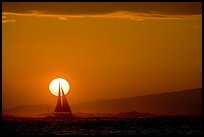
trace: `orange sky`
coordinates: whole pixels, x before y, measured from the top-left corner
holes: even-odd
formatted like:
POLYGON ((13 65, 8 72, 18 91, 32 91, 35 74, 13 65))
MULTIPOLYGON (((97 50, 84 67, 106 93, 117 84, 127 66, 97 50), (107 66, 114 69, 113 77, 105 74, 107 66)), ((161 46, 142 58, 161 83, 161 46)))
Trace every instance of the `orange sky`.
POLYGON ((55 78, 60 77, 66 79, 71 84, 71 89, 67 96, 69 103, 74 104, 93 100, 104 99, 119 98, 159 93, 185 89, 202 88, 202 27, 201 3, 99 3, 21 3, 3 2, 2 7, 2 66, 2 104, 3 109, 25 104, 27 105, 44 104, 55 105, 57 98, 49 92, 48 85, 55 78))

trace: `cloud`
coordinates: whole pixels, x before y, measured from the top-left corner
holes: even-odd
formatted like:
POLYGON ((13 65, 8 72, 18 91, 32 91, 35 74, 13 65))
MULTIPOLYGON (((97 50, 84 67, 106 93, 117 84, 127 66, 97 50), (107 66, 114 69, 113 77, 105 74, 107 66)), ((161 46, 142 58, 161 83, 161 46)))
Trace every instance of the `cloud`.
POLYGON ((9 20, 8 21, 7 16, 13 17, 11 16, 29 17, 41 17, 54 18, 65 21, 68 19, 87 18, 94 18, 113 19, 122 19, 135 21, 150 20, 150 19, 153 20, 178 20, 193 19, 199 17, 201 17, 201 15, 172 15, 162 14, 154 13, 156 14, 150 13, 140 13, 125 11, 118 11, 110 13, 100 14, 92 14, 74 15, 68 14, 70 15, 54 14, 47 14, 41 11, 36 11, 30 10, 26 12, 28 13, 21 13, 7 12, 3 12, 2 15, 2 21, 3 23, 10 22, 16 22, 16 20, 9 20))
POLYGON ((202 16, 202 2, 2 2, 2 22, 7 22, 6 16, 7 17, 11 18, 15 16, 26 17, 40 17, 55 18, 60 20, 65 21, 69 19, 84 18, 92 18, 115 19, 123 19, 135 21, 139 21, 151 19, 151 20, 155 19, 166 20, 175 20, 194 19, 202 16))
POLYGON ((16 22, 16 20, 12 19, 7 19, 7 17, 2 15, 2 23, 7 23, 16 22))
POLYGON ((125 11, 137 13, 155 13, 159 14, 178 15, 202 14, 202 2, 2 2, 2 11, 5 12, 24 13, 28 11, 29 10, 33 12, 44 11, 42 12, 51 14, 68 15, 91 15, 95 14, 95 15, 111 13, 118 11, 125 11))
POLYGON ((2 20, 2 23, 9 23, 16 22, 16 20, 2 20))
POLYGON ((6 19, 7 17, 6 16, 2 16, 2 19, 6 19))

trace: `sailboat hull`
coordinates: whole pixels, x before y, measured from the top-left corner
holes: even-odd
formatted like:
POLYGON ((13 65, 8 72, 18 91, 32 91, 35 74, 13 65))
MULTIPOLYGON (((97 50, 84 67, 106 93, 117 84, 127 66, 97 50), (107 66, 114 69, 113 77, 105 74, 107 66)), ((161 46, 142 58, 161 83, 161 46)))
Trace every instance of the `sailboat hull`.
POLYGON ((76 118, 72 113, 60 112, 55 113, 57 112, 50 114, 44 118, 48 119, 46 118, 51 119, 72 119, 76 118))

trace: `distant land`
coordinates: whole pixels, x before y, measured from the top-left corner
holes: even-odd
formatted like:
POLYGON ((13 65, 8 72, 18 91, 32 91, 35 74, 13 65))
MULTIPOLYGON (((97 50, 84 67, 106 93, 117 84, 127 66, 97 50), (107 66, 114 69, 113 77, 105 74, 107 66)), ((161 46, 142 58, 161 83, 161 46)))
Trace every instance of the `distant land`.
MULTIPOLYGON (((179 91, 175 91, 167 93, 156 94, 126 98, 113 99, 107 100, 102 100, 83 103, 74 105, 70 105, 71 108, 73 113, 125 113, 134 112, 155 114, 162 115, 170 115, 193 116, 201 116, 202 114, 202 88, 196 88, 198 89, 194 89, 179 91)), ((9 109, 3 110, 3 115, 23 115, 40 114, 53 112, 55 106, 39 105, 35 105, 31 106, 19 106, 9 109)))

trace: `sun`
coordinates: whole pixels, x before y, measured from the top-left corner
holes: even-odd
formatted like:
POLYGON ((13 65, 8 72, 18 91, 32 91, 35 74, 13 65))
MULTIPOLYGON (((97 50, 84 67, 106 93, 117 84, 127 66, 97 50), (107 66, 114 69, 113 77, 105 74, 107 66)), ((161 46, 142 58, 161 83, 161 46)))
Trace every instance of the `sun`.
MULTIPOLYGON (((59 88, 59 84, 60 82, 60 86, 61 86, 63 90, 65 95, 67 94, 70 89, 70 85, 69 84, 65 79, 61 78, 57 78, 53 80, 52 80, 49 85, 49 89, 52 94, 56 96, 58 96, 59 88)), ((60 89, 61 95, 62 97, 62 93, 60 89)))

